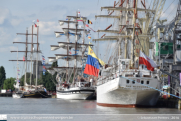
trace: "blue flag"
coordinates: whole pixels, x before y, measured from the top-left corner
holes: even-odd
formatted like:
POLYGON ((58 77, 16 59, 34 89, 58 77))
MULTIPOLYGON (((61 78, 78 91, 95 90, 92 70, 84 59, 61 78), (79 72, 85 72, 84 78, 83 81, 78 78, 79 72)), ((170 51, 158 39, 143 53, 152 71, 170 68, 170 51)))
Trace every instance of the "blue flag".
POLYGON ((43 67, 43 72, 47 72, 46 71, 43 67))

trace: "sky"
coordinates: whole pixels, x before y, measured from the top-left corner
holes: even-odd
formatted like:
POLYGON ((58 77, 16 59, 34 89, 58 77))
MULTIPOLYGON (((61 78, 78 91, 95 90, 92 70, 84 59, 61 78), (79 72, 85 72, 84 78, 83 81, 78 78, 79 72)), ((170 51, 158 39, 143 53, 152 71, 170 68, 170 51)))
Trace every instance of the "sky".
MULTIPOLYGON (((54 57, 54 54, 62 54, 66 51, 62 49, 55 51, 50 51, 50 45, 58 45, 57 42, 66 41, 66 38, 56 38, 54 32, 55 31, 62 31, 61 27, 66 27, 66 25, 60 26, 57 20, 66 20, 66 16, 68 15, 72 16, 76 15, 76 11, 80 11, 81 16, 86 17, 94 23, 90 26, 95 30, 100 29, 100 28, 104 29, 112 23, 108 20, 98 19, 95 20, 95 15, 106 14, 108 11, 102 11, 101 13, 100 6, 112 6, 115 0, 0 0, 0 66, 4 66, 6 73, 6 78, 12 77, 16 77, 16 70, 17 62, 12 62, 8 60, 17 59, 17 53, 12 53, 9 51, 16 50, 25 50, 25 44, 13 44, 13 42, 25 42, 26 38, 24 35, 16 35, 16 33, 25 33, 27 28, 31 34, 31 28, 33 21, 38 19, 40 28, 39 32, 39 36, 40 48, 44 55, 47 62, 48 62, 48 57, 54 57)), ((165 4, 161 18, 163 19, 167 18, 169 23, 175 16, 178 0, 167 0, 165 4)), ((90 40, 86 39, 86 43, 90 42, 94 44, 100 48, 100 53, 105 54, 106 50, 107 43, 99 42, 99 46, 95 43, 90 40)), ((99 35, 97 33, 91 32, 92 39, 96 39, 104 34, 99 35)), ((21 71, 21 75, 23 74, 24 64, 20 61, 19 67, 21 71)), ((23 60, 24 53, 18 53, 18 58, 23 60)), ((65 62, 59 62, 59 65, 65 66, 65 62)), ((149 3, 152 1, 148 0, 145 2, 149 3)), ((36 42, 36 37, 34 37, 34 42, 36 42)), ((28 40, 31 41, 31 37, 29 37, 28 40)), ((36 32, 36 28, 34 28, 34 32, 36 32)), ((30 69, 29 65, 27 69, 30 69)), ((75 38, 71 38, 72 40, 75 38)))

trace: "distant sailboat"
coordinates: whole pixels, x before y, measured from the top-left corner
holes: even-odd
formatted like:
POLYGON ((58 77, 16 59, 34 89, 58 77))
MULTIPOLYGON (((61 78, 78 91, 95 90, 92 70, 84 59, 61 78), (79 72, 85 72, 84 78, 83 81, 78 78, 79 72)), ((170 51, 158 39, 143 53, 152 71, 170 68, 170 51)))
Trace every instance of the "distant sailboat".
MULTIPOLYGON (((38 53, 42 51, 39 51, 38 48, 39 45, 38 40, 38 30, 39 26, 35 25, 37 26, 37 34, 33 34, 33 24, 32 26, 32 34, 29 34, 27 29, 26 32, 27 33, 17 33, 17 35, 26 35, 26 42, 14 42, 12 43, 17 43, 26 44, 26 48, 26 50, 24 51, 17 51, 20 52, 25 52, 25 56, 23 60, 16 60, 19 61, 24 61, 25 63, 25 73, 24 82, 24 86, 19 87, 18 91, 14 94, 18 95, 16 94, 21 95, 18 97, 25 98, 47 98, 48 96, 47 92, 44 89, 43 85, 37 85, 37 77, 38 79, 37 71, 38 63, 37 65, 38 61, 37 59, 38 57, 38 53), (36 52, 37 56, 35 61, 34 59, 33 61, 36 62, 36 81, 35 86, 33 85, 31 85, 31 78, 32 80, 31 76, 32 76, 30 71, 30 84, 29 86, 26 82, 27 65, 27 61, 31 61, 32 63, 32 59, 33 49, 33 44, 37 44, 37 48, 36 52), (32 43, 28 43, 28 35, 32 35, 32 43), (27 52, 31 52, 31 60, 27 60, 27 52), (37 43, 33 43, 33 35, 36 35, 37 37, 37 43), (28 46, 27 44, 31 44, 32 45, 31 47, 31 51, 28 51, 28 46)), ((13 52, 18 52, 16 51, 10 51, 13 52)), ((9 60, 12 61, 17 61, 15 60, 9 60)), ((31 70, 32 72, 32 67, 31 70)))

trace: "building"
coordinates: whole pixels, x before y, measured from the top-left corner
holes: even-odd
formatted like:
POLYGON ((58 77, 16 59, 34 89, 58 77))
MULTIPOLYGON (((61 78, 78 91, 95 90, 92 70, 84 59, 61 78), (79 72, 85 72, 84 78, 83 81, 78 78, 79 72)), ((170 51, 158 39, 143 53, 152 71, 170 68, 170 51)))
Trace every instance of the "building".
MULTIPOLYGON (((40 78, 42 73, 43 73, 43 65, 41 61, 38 61, 38 80, 40 78)), ((36 61, 34 61, 33 66, 33 78, 36 78, 36 61)), ((50 68, 52 65, 53 64, 45 64, 45 68, 50 68)))

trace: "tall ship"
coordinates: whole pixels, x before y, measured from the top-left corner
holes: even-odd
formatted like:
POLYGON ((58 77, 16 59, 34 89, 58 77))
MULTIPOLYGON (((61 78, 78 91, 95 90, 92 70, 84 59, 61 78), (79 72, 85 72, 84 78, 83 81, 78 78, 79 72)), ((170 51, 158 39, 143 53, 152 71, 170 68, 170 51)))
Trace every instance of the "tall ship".
POLYGON ((163 7, 165 3, 165 0, 155 0, 149 4, 145 4, 145 0, 137 1, 139 0, 120 0, 114 2, 113 6, 101 7, 101 10, 107 10, 109 15, 97 15, 94 17, 99 18, 114 19, 112 24, 105 29, 96 31, 99 33, 104 33, 102 37, 97 39, 93 39, 93 41, 105 41, 114 42, 115 47, 111 48, 112 52, 108 61, 100 70, 97 85, 97 105, 101 106, 116 107, 126 107, 149 106, 154 106, 157 102, 160 95, 158 89, 161 89, 161 82, 159 79, 157 66, 153 60, 149 56, 149 49, 150 41, 153 37, 153 26, 157 20, 159 20, 163 7))
MULTIPOLYGON (((14 45, 14 43, 21 44, 25 44, 25 51, 10 51, 13 52, 20 52, 25 53, 25 57, 24 55, 23 60, 19 60, 17 57, 17 60, 8 60, 11 61, 17 61, 17 63, 20 62, 24 62, 25 65, 24 84, 23 86, 20 86, 20 81, 18 75, 19 75, 17 72, 17 77, 15 81, 16 81, 16 85, 14 85, 15 89, 15 93, 12 94, 13 98, 44 98, 48 97, 48 95, 45 88, 44 89, 43 85, 37 85, 37 77, 38 59, 38 54, 42 52, 39 50, 38 35, 38 28, 39 28, 38 24, 35 24, 35 27, 37 27, 37 34, 33 34, 33 24, 32 27, 32 33, 28 33, 28 29, 27 28, 26 33, 17 33, 17 35, 25 35, 26 37, 26 42, 13 42, 14 45), (32 85, 32 62, 35 62, 36 64, 36 80, 35 85, 32 85), (30 80, 29 84, 27 84, 27 62, 30 62, 30 80), (33 43, 33 36, 37 36, 37 43, 33 43), (31 35, 32 35, 32 42, 28 42, 28 36, 31 35), (31 46, 31 51, 28 51, 28 47, 29 43, 31 46), (36 60, 33 60, 33 56, 35 52, 36 56, 36 60), (37 49, 34 48, 34 44, 38 45, 37 46, 37 49), (29 61, 28 59, 28 52, 30 56, 30 57, 29 61)), ((19 69, 17 65, 17 70, 19 73, 19 69)), ((39 20, 36 21, 39 22, 39 20)))
POLYGON ((87 17, 80 16, 80 12, 76 12, 76 16, 68 16, 67 15, 66 20, 60 20, 58 21, 60 25, 61 26, 65 24, 67 24, 68 28, 61 28, 64 30, 61 32, 55 31, 55 34, 57 38, 63 36, 67 37, 67 41, 64 41, 64 39, 60 39, 63 41, 57 43, 59 44, 57 45, 51 45, 51 50, 53 51, 58 49, 62 49, 66 50, 66 54, 55 54, 55 57, 47 57, 49 58, 49 62, 55 62, 61 59, 61 63, 66 62, 66 66, 52 67, 54 68, 48 69, 48 72, 52 74, 57 73, 57 77, 56 92, 57 98, 66 99, 70 99, 83 100, 91 98, 95 93, 95 87, 89 82, 90 78, 91 77, 87 77, 83 74, 84 64, 84 63, 87 57, 86 50, 88 46, 94 46, 91 44, 86 44, 85 41, 85 37, 89 34, 90 30, 85 29, 85 22, 87 21, 87 17), (82 42, 79 43, 78 41, 81 40, 82 38, 82 42), (75 28, 71 27, 75 24, 75 28), (76 37, 73 39, 70 36, 76 37), (82 25, 79 24, 82 23, 82 25))

